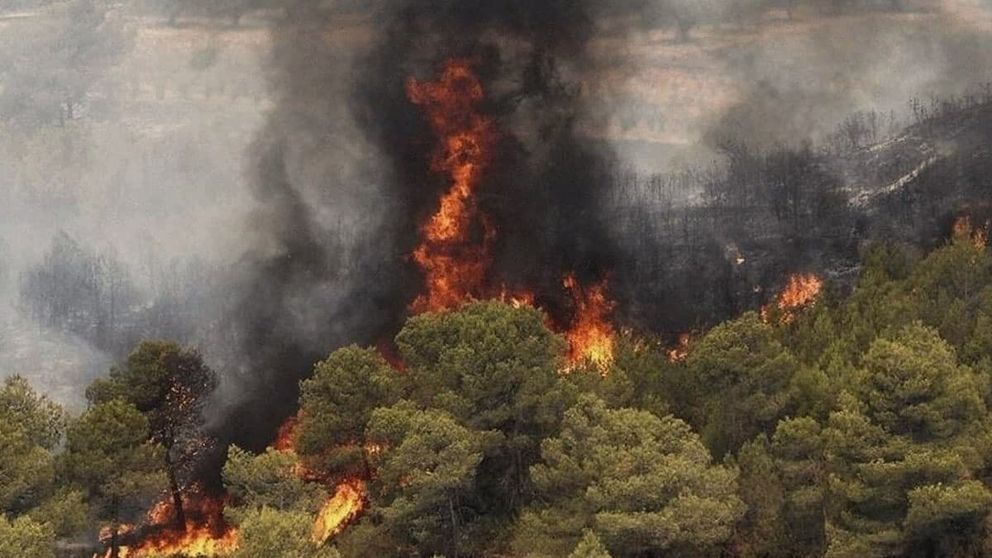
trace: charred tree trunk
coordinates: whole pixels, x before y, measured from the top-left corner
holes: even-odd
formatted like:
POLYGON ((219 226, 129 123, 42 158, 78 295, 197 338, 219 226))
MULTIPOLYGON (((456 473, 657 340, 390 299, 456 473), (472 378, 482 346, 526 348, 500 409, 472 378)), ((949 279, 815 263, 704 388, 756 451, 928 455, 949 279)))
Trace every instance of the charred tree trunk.
POLYGON ((118 527, 116 521, 112 528, 111 536, 110 541, 110 558, 119 558, 119 546, 118 527))
POLYGON ((167 472, 175 515, 175 519, 177 527, 184 528, 186 524, 186 517, 182 499, 182 494, 176 472, 176 467, 172 459, 170 450, 165 451, 165 459, 167 472))
POLYGON ((448 499, 449 509, 452 527, 452 542, 451 540, 452 547, 451 549, 453 558, 458 558, 458 527, 456 514, 453 500, 450 496, 448 499))

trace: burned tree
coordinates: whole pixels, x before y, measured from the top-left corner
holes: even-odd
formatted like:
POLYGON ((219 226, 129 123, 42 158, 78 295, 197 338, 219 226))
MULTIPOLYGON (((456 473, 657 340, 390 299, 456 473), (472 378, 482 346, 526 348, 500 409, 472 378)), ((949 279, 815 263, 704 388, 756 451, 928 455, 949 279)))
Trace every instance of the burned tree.
POLYGON ((204 363, 200 354, 194 350, 183 348, 171 341, 147 341, 140 344, 131 354, 123 366, 112 369, 108 378, 96 380, 87 390, 86 397, 92 403, 98 404, 118 399, 134 405, 148 419, 150 440, 164 447, 163 457, 177 526, 186 523, 183 494, 191 482, 198 459, 211 444, 210 438, 204 434, 204 420, 202 411, 208 397, 217 385, 216 374, 204 363))

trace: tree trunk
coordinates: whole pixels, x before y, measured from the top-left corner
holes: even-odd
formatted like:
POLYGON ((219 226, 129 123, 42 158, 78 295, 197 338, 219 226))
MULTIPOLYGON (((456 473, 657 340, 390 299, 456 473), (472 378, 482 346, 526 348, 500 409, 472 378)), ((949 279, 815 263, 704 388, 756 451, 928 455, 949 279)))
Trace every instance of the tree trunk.
POLYGON ((180 528, 184 528, 186 524, 186 518, 182 500, 181 490, 177 478, 175 468, 170 456, 171 451, 166 450, 166 466, 175 515, 176 526, 180 528))
POLYGON ((119 504, 118 500, 115 496, 112 500, 112 504, 114 511, 111 527, 110 546, 110 558, 119 558, 119 532, 120 524, 118 519, 119 517, 119 504))
POLYGON ((452 527, 452 539, 451 543, 452 547, 451 549, 453 558, 458 558, 458 528, 455 510, 452 498, 449 497, 448 501, 452 527))

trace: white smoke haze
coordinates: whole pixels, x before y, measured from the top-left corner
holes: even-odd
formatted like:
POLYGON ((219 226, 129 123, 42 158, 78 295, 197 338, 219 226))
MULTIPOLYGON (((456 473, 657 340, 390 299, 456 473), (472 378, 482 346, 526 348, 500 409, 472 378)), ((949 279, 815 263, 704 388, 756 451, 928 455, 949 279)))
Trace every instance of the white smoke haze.
POLYGON ((114 254, 127 268, 129 278, 142 293, 133 303, 139 307, 167 288, 172 275, 197 260, 218 268, 234 264, 245 249, 252 199, 244 185, 248 149, 268 104, 260 60, 267 50, 267 32, 260 28, 227 31, 219 34, 201 29, 174 29, 124 7, 108 9, 96 2, 43 3, 0 20, 0 107, 0 237, 3 241, 3 296, 0 307, 0 375, 22 374, 61 401, 78 407, 84 386, 118 357, 80 337, 39 323, 24 315, 18 291, 26 271, 42 262, 57 233, 62 232, 93 253, 114 254), (123 37, 120 45, 101 41, 100 49, 87 47, 83 39, 111 29, 123 37), (71 22, 75 10, 97 14, 101 21, 90 26, 71 22), (72 115, 68 114, 65 98, 74 97, 72 115))
MULTIPOLYGON (((0 321, 0 375, 21 374, 61 401, 79 407, 85 385, 126 352, 124 339, 173 335, 200 346, 223 377, 220 400, 232 406, 259 385, 249 377, 259 372, 237 355, 249 332, 228 327, 248 303, 267 307, 243 321, 292 335, 301 352, 327 352, 367 316, 355 316, 355 298, 370 298, 370 312, 386 312, 391 303, 376 287, 395 279, 367 259, 369 250, 402 262, 394 217, 406 207, 391 185, 401 180, 361 119, 376 117, 356 111, 356 84, 367 77, 366 57, 381 37, 380 16, 407 2, 331 2, 314 24, 294 20, 296 2, 268 2, 262 10, 248 10, 235 26, 229 16, 182 10, 176 18, 167 2, 21 1, 9 9, 0 6, 0 321), (135 292, 110 329, 119 343, 79 326, 45 322, 25 308, 22 284, 45 259, 60 231, 89 254, 120 266, 135 292), (265 290, 258 269, 266 265, 328 268, 317 278, 288 275, 282 288, 265 290), (319 248, 312 262, 281 261, 301 234, 319 248), (266 156, 278 162, 281 173, 266 174, 266 156)), ((624 164, 641 173, 666 173, 721 163, 720 142, 733 137, 758 147, 823 142, 852 112, 876 110, 903 124, 910 116, 910 99, 958 94, 992 80, 992 4, 983 0, 903 1, 892 11, 889 2, 866 2, 833 14, 831 2, 644 0, 627 4, 619 0, 595 4, 590 41, 557 69, 581 96, 578 132, 609 147, 624 164)), ((531 100, 505 121, 526 146, 539 150, 532 122, 553 119, 531 100)), ((520 44, 494 31, 489 38, 505 61, 519 58, 520 44)), ((424 53, 443 38, 424 36, 415 43, 424 53)), ((520 85, 496 82, 494 95, 520 85)), ((429 69, 437 60, 417 60, 429 69)))

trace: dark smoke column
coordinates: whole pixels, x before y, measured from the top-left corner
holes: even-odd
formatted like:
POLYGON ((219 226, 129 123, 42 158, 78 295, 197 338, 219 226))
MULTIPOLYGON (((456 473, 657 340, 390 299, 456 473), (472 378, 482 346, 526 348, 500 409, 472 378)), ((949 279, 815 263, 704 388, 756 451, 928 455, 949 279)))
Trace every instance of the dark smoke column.
POLYGON ((559 0, 447 1, 383 2, 373 11, 330 11, 315 2, 294 1, 289 17, 274 28, 269 82, 276 105, 254 148, 253 190, 258 203, 256 248, 243 259, 243 277, 228 324, 236 341, 241 372, 236 379, 242 404, 220 428, 228 440, 257 449, 270 441, 281 421, 295 410, 299 379, 309 375, 313 362, 346 343, 373 343, 395 332, 425 281, 411 261, 421 226, 437 208, 439 198, 450 185, 429 167, 437 136, 420 108, 409 100, 405 86, 411 78, 428 79, 450 58, 470 59, 488 94, 480 109, 500 130, 499 146, 479 185, 478 210, 490 218, 496 233, 490 282, 537 293, 537 302, 555 316, 571 312, 560 278, 573 272, 582 283, 597 281, 609 272, 619 248, 609 241, 595 209, 613 164, 613 154, 576 135, 574 122, 584 112, 579 87, 562 76, 585 65, 585 48, 595 29, 588 2, 559 0))
MULTIPOLYGON (((556 316, 568 312, 560 279, 573 271, 583 283, 597 281, 610 270, 618 248, 609 241, 595 211, 613 165, 613 154, 577 135, 574 124, 584 109, 579 85, 565 81, 561 68, 580 69, 586 64, 585 48, 595 29, 586 2, 563 1, 529 2, 518 0, 496 2, 448 1, 390 3, 375 20, 385 24, 362 63, 353 98, 355 115, 371 142, 378 144, 393 169, 391 187, 404 206, 403 224, 412 233, 437 210, 438 201, 450 185, 429 166, 437 139, 427 117, 405 94, 404 82, 412 77, 421 81, 435 76, 449 59, 470 60, 487 94, 483 114, 494 120, 500 136, 497 148, 477 189, 478 211, 489 219, 495 239, 489 285, 507 285, 511 291, 536 292, 538 303, 556 316)), ((401 252, 410 253, 416 246, 408 243, 398 246, 401 252)))

